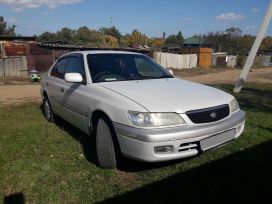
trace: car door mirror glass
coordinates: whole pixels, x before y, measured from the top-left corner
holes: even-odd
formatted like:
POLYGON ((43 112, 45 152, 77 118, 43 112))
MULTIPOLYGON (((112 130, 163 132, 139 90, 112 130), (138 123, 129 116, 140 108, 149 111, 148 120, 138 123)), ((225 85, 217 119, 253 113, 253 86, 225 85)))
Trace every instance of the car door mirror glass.
POLYGON ((65 81, 72 83, 81 83, 83 82, 83 78, 81 74, 77 73, 66 73, 64 77, 65 79, 65 81))
POLYGON ((174 74, 173 70, 169 69, 167 69, 170 74, 174 76, 174 74))

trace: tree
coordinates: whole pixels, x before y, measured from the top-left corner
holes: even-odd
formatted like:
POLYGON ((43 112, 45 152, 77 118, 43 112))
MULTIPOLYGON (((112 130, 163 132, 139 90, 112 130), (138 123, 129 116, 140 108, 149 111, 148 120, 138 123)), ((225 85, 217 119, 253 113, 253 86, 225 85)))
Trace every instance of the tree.
POLYGON ((249 35, 242 35, 244 36, 240 36, 236 41, 237 42, 236 49, 237 49, 236 53, 239 54, 247 55, 249 52, 254 42, 255 38, 255 36, 249 35))
POLYGON ((106 42, 110 48, 118 48, 119 47, 118 42, 118 40, 114 37, 110 35, 105 35, 105 37, 104 37, 106 42))
POLYGON ((144 34, 143 34, 137 30, 136 29, 132 31, 132 34, 127 36, 128 37, 128 41, 130 46, 148 45, 149 41, 149 38, 144 34))
POLYGON ((232 39, 235 39, 241 37, 242 33, 242 30, 240 28, 236 27, 232 27, 230 28, 229 28, 225 30, 225 34, 232 39))
POLYGON ((46 32, 42 33, 42 34, 38 36, 38 41, 43 42, 52 41, 56 41, 57 39, 57 35, 54 33, 49 32, 46 32))
POLYGON ((165 43, 165 39, 161 38, 153 38, 151 41, 151 46, 154 47, 160 47, 160 48, 164 47, 165 43))
POLYGON ((11 27, 7 25, 7 23, 2 15, 1 17, 0 15, 0 35, 3 36, 16 36, 15 29, 15 28, 17 26, 13 25, 11 27))
POLYGON ((120 41, 119 42, 119 46, 122 47, 128 47, 130 45, 128 41, 129 35, 129 34, 126 35, 121 37, 120 41))
POLYGON ((170 47, 182 47, 184 42, 184 38, 181 32, 179 31, 176 36, 175 34, 174 34, 167 37, 165 41, 165 46, 170 47))
POLYGON ((223 31, 217 31, 215 32, 210 32, 202 37, 206 40, 204 40, 204 44, 208 44, 212 47, 215 52, 221 52, 224 48, 225 42, 226 44, 226 39, 223 31))
POLYGON ((260 50, 264 52, 270 52, 271 54, 272 48, 272 37, 270 36, 268 36, 264 38, 260 47, 260 50))
POLYGON ((241 40, 242 36, 242 31, 240 28, 236 27, 232 27, 230 28, 229 28, 224 31, 220 31, 210 32, 206 35, 204 36, 205 40, 205 44, 207 44, 211 45, 211 46, 215 52, 222 52, 220 51, 227 52, 231 52, 236 53, 239 49, 243 49, 239 44, 239 40, 241 40))
POLYGON ((115 37, 119 42, 122 36, 119 30, 114 26, 113 26, 108 28, 106 27, 102 27, 98 30, 105 35, 109 35, 115 37))
POLYGON ((56 38, 61 41, 63 41, 69 44, 71 44, 75 43, 75 41, 76 31, 68 28, 66 27, 64 28, 63 28, 59 31, 56 33, 56 38))
POLYGON ((95 30, 90 30, 88 27, 84 26, 85 27, 81 27, 76 31, 75 40, 75 44, 80 45, 92 47, 107 47, 107 44, 105 40, 104 35, 99 32, 95 30))

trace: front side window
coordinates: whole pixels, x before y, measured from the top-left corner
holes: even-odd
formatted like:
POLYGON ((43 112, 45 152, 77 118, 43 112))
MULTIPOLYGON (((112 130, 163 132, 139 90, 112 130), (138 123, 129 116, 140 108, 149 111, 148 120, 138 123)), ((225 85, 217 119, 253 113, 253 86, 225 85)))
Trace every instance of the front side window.
POLYGON ((65 73, 77 73, 81 74, 84 79, 85 75, 85 69, 83 60, 82 56, 71 56, 70 58, 69 56, 69 61, 65 70, 65 73))
POLYGON ((156 79, 163 78, 172 78, 174 77, 170 74, 163 68, 148 57, 144 55, 134 54, 114 54, 111 53, 107 54, 89 54, 87 57, 88 63, 90 70, 91 76, 94 83, 101 82, 119 81, 136 80, 156 79))
POLYGON ((62 58, 58 60, 58 61, 53 68, 50 74, 52 76, 62 79, 64 79, 64 75, 66 67, 68 62, 68 58, 62 58))

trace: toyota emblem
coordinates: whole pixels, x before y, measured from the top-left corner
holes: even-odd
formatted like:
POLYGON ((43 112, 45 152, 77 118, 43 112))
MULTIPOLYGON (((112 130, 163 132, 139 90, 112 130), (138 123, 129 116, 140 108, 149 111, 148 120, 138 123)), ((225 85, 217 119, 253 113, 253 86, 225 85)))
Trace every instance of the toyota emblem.
POLYGON ((210 115, 211 118, 215 119, 217 115, 215 112, 212 112, 210 115))

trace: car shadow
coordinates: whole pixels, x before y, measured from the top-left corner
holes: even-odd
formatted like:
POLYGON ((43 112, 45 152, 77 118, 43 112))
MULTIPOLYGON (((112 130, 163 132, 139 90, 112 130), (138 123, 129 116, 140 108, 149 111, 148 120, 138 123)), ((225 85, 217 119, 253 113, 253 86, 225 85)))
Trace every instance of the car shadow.
MULTIPOLYGON (((85 133, 76 127, 66 121, 60 117, 56 115, 55 114, 54 119, 55 125, 59 127, 61 129, 65 131, 75 140, 81 144, 83 153, 88 162, 89 162, 96 165, 97 167, 98 163, 98 162, 96 154, 95 139, 94 135, 92 135, 90 136, 85 133)), ((42 105, 40 105, 40 109, 43 115, 44 115, 44 113, 42 105)))
POLYGON ((3 204, 25 204, 25 198, 23 193, 15 193, 17 194, 13 194, 6 196, 4 196, 3 204))
MULTIPOLYGON (((55 125, 59 127, 61 129, 65 131, 76 141, 80 143, 82 147, 83 153, 87 161, 97 166, 99 166, 96 152, 96 146, 95 135, 90 136, 85 133, 65 120, 58 116, 55 116, 54 121, 55 119, 55 125)), ((147 170, 161 168, 173 165, 193 158, 193 157, 189 158, 169 161, 164 162, 150 163, 149 163, 138 161, 121 156, 119 161, 118 164, 118 170, 126 172, 139 172, 147 170)), ((43 115, 44 115, 44 113, 42 105, 40 105, 40 109, 43 115)))
POLYGON ((111 198, 100 203, 157 203, 230 203, 271 203, 272 201, 271 189, 272 179, 272 162, 271 158, 272 152, 272 141, 268 141, 253 147, 232 154, 220 159, 187 171, 139 188, 121 195, 111 198))
POLYGON ((71 137, 81 144, 83 153, 85 157, 89 162, 95 164, 97 167, 98 163, 96 152, 95 137, 96 136, 92 135, 90 136, 85 133, 76 127, 69 123, 63 119, 57 116, 55 116, 55 122, 56 126, 57 126, 68 133, 71 137))

